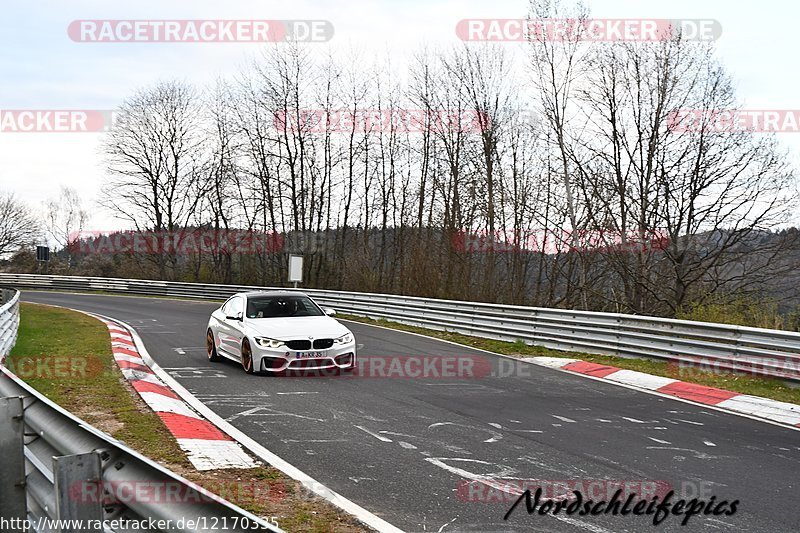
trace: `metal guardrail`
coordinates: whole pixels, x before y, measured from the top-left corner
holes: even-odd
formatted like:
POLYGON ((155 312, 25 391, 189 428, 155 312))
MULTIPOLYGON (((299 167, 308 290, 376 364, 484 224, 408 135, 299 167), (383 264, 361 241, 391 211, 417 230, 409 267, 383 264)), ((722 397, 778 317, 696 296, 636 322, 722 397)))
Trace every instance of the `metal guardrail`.
MULTIPOLYGON (((666 360, 679 364, 773 376, 789 380, 800 380, 800 333, 739 326, 642 316, 443 300, 394 295, 303 289, 321 305, 330 306, 346 313, 504 341, 520 341, 553 349, 628 357, 642 357, 666 360)), ((0 285, 15 286, 21 288, 85 292, 98 291, 119 294, 222 300, 237 292, 262 289, 258 287, 124 279, 33 275, 0 273, 0 285)))
POLYGON ((11 350, 16 342, 17 333, 19 322, 19 295, 18 291, 9 289, 0 289, 0 364, 11 350))
MULTIPOLYGON (((243 510, 173 473, 84 422, 47 399, 4 367, 0 367, 0 532, 54 532, 103 531, 107 532, 162 531, 198 532, 219 529, 244 532, 257 530, 283 533, 279 528, 243 510)), ((0 329, 0 345, 10 347, 16 335, 18 292, 7 291, 8 302, 0 308, 0 319, 14 326, 0 329), (3 319, 2 314, 14 316, 3 319)))

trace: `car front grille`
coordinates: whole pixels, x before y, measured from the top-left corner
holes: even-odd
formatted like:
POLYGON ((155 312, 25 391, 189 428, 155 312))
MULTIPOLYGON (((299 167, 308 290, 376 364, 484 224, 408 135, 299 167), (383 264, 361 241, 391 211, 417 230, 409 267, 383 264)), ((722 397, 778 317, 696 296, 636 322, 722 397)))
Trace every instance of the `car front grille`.
POLYGON ((285 342, 286 346, 292 350, 310 350, 312 345, 310 340, 291 340, 285 342))
POLYGON ((314 349, 326 349, 330 348, 333 344, 333 339, 316 339, 318 340, 314 340, 313 345, 314 349))
POLYGON ((329 358, 325 358, 323 359, 304 359, 294 360, 290 361, 288 368, 291 369, 313 369, 328 368, 333 366, 333 361, 329 358))

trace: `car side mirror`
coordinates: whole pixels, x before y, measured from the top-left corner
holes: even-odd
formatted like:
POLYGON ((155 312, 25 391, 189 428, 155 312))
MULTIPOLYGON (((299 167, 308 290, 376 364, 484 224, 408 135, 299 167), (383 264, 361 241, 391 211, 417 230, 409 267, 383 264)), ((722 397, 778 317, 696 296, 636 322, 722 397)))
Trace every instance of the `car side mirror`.
POLYGON ((330 308, 325 308, 323 309, 326 315, 332 317, 336 316, 336 312, 334 309, 330 308))
POLYGON ((240 321, 244 320, 243 319, 243 314, 241 313, 236 314, 238 315, 232 316, 226 316, 226 319, 240 321))

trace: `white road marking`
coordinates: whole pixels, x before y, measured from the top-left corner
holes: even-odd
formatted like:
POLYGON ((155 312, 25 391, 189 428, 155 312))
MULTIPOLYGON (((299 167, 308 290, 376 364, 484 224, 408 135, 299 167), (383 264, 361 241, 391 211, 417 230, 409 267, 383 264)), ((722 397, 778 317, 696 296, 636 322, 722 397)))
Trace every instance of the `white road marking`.
POLYGON ((278 392, 275 394, 280 395, 297 395, 314 394, 318 394, 318 391, 310 391, 306 392, 299 391, 295 392, 278 392))
POLYGON ((567 417, 565 417, 557 415, 550 415, 553 417, 564 422, 572 423, 576 423, 576 421, 567 417))
MULTIPOLYGON (((516 496, 523 494, 523 491, 506 483, 498 483, 495 478, 509 479, 508 475, 497 475, 493 477, 483 475, 475 474, 466 470, 450 465, 442 461, 442 459, 454 461, 464 461, 485 464, 492 464, 485 461, 472 459, 454 458, 426 458, 425 460, 439 467, 463 478, 479 482, 503 492, 516 496)), ((594 533, 612 533, 614 532, 601 527, 563 516, 551 515, 546 515, 594 533)))
POLYGON ((661 444, 671 445, 672 443, 667 441, 651 437, 648 437, 648 439, 661 444))
POLYGON ((296 439, 280 439, 285 443, 320 443, 343 442, 347 442, 347 439, 308 439, 304 440, 296 439))
POLYGON ((428 429, 449 425, 455 426, 462 427, 472 430, 477 430, 487 432, 492 436, 482 442, 486 443, 491 443, 496 442, 502 439, 503 435, 494 431, 485 428, 481 428, 467 425, 450 422, 441 422, 439 423, 434 423, 429 425, 428 429))
POLYGON ((568 523, 574 526, 584 529, 593 533, 614 533, 609 530, 596 525, 580 521, 579 520, 564 516, 560 517, 555 517, 564 522, 568 523))
POLYGON ((278 411, 268 407, 261 406, 246 410, 225 419, 228 421, 234 420, 240 417, 257 416, 288 416, 319 422, 325 422, 325 420, 281 411, 278 411))
POLYGON ((517 432, 532 433, 543 433, 543 431, 541 430, 512 430, 517 432))
POLYGON ((206 368, 201 369, 185 368, 177 368, 173 369, 166 369, 171 376, 179 379, 198 378, 226 378, 227 376, 225 373, 219 370, 206 368))
POLYGON ((676 447, 660 446, 649 446, 645 449, 652 449, 671 450, 684 451, 692 453, 696 457, 694 458, 709 460, 718 460, 721 456, 710 455, 696 450, 685 448, 676 447))
POLYGON ((418 448, 414 445, 410 443, 402 441, 399 441, 398 444, 402 447, 406 449, 410 449, 414 450, 418 448))
POLYGON ((732 528, 736 529, 736 527, 734 524, 728 523, 718 519, 709 517, 704 520, 708 521, 715 522, 726 526, 730 528, 732 528))
POLYGON ((716 447, 716 444, 708 440, 703 440, 704 444, 711 447, 716 447))
POLYGON ((502 429, 502 425, 498 423, 491 423, 491 422, 487 424, 498 429, 502 429))
POLYGON ((379 440, 383 442, 393 442, 391 439, 387 438, 382 435, 375 433, 363 427, 358 425, 353 425, 357 428, 361 430, 379 440))
POLYGON ((699 422, 681 419, 676 419, 680 422, 682 422, 694 425, 703 426, 704 424, 699 422))
POLYGON ((382 434, 406 437, 414 439, 417 438, 416 436, 397 432, 394 432, 386 430, 381 430, 378 432, 382 434))
POLYGON ((638 419, 622 416, 623 419, 631 422, 641 424, 646 423, 643 421, 638 419))
POLYGON ((175 348, 174 351, 181 355, 185 355, 187 353, 181 348, 175 348))
POLYGON ((451 521, 444 524, 439 528, 437 533, 442 533, 445 527, 452 523, 456 521, 457 518, 453 518, 451 521))
POLYGON ((597 418, 596 420, 603 423, 612 423, 612 421, 607 419, 597 418))

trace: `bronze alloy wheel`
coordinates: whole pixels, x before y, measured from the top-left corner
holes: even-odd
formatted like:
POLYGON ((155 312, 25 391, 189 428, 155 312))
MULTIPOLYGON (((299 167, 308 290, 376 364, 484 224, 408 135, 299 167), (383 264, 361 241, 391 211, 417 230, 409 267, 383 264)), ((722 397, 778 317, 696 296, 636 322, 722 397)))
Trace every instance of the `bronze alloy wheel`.
POLYGON ((250 374, 254 374, 252 351, 249 343, 246 339, 242 345, 242 365, 246 373, 250 374))
POLYGON ((206 343, 208 360, 212 362, 216 362, 220 360, 220 356, 218 355, 213 334, 213 332, 209 329, 207 333, 206 343))

